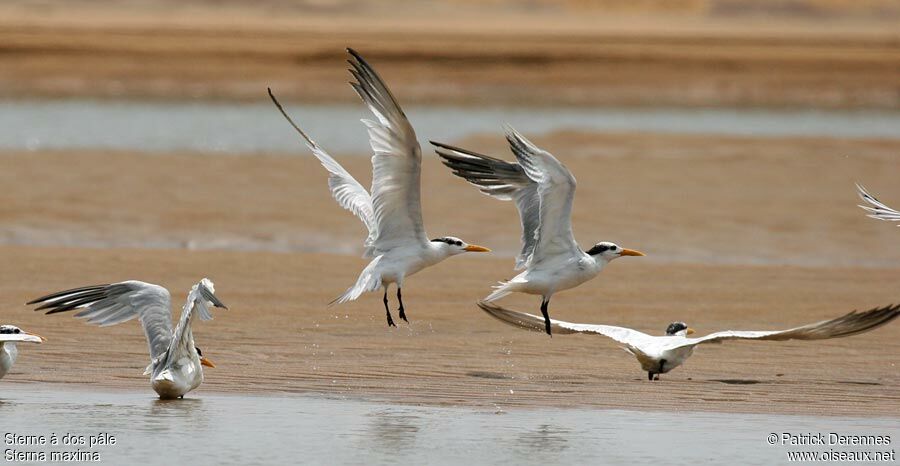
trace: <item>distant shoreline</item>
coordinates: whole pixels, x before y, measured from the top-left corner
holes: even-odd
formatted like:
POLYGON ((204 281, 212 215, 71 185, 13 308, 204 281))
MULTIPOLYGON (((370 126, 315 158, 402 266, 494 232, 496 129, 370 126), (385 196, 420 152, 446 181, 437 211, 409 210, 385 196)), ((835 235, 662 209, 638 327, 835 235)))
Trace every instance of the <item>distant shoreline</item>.
POLYGON ((307 102, 348 102, 356 98, 346 87, 345 47, 353 46, 369 58, 406 103, 449 103, 465 105, 507 105, 730 106, 862 109, 899 109, 896 72, 900 69, 900 36, 895 21, 747 19, 648 17, 606 17, 597 10, 569 14, 519 11, 495 19, 463 9, 445 19, 419 12, 376 11, 366 15, 294 11, 278 16, 266 9, 216 9, 201 2, 193 8, 171 11, 163 7, 112 11, 55 3, 44 10, 10 6, 0 9, 0 95, 4 97, 73 97, 165 99, 255 100, 266 86, 275 86, 283 99, 307 102))

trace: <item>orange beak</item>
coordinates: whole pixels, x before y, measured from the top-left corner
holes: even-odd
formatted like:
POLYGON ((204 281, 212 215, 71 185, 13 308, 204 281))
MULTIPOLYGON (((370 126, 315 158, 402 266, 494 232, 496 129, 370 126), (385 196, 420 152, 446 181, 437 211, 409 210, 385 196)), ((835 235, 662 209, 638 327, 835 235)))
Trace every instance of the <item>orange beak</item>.
POLYGON ((686 330, 686 334, 689 335, 691 335, 695 333, 695 330, 691 328, 687 328, 686 330))
POLYGON ((206 367, 215 368, 216 366, 212 361, 204 357, 201 357, 200 360, 201 365, 206 367))
POLYGON ((623 248, 621 253, 619 254, 622 256, 645 256, 645 254, 641 252, 636 250, 628 249, 623 248))
POLYGON ((476 245, 467 245, 464 249, 465 251, 472 252, 490 252, 492 251, 488 248, 476 245))
POLYGON ((30 340, 31 341, 37 343, 42 343, 48 340, 44 337, 37 334, 32 333, 28 332, 23 332, 26 336, 34 337, 38 339, 38 341, 30 340))

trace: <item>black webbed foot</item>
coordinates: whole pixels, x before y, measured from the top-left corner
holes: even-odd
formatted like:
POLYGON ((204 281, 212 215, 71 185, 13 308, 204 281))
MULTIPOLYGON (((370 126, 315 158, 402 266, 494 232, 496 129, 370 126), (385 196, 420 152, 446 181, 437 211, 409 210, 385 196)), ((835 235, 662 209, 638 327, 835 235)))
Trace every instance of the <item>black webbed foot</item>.
POLYGON ((551 327, 551 323, 549 315, 548 307, 549 301, 542 301, 541 310, 543 316, 545 320, 545 331, 548 335, 552 337, 551 327))
POLYGON ((383 297, 383 301, 385 309, 388 327, 396 327, 396 325, 393 320, 388 305, 387 289, 385 288, 384 296, 383 297))
POLYGON ((405 311, 403 303, 402 298, 401 288, 399 286, 397 292, 397 296, 399 303, 399 307, 398 309, 400 318, 408 323, 410 323, 409 322, 405 314, 405 311))

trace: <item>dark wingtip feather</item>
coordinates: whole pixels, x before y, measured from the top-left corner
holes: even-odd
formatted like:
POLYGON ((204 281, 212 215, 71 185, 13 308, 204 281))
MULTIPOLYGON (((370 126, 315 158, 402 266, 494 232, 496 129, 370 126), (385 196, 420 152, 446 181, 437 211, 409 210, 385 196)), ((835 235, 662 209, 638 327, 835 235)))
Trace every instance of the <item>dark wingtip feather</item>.
POLYGON ((40 297, 27 302, 26 305, 31 305, 44 302, 50 300, 71 294, 87 291, 93 291, 100 290, 110 285, 108 284, 101 284, 75 288, 58 292, 57 292, 40 297))
POLYGON ((204 286, 200 286, 200 292, 203 297, 212 303, 215 307, 219 308, 228 309, 226 305, 210 290, 204 286))

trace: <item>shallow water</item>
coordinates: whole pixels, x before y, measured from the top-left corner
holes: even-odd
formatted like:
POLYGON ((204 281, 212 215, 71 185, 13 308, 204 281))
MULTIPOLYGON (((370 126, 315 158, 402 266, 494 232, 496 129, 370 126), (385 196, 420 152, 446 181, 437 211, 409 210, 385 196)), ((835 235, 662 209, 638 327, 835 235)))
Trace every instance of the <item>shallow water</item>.
POLYGON ((0 416, 4 438, 4 459, 13 450, 32 454, 43 451, 94 452, 107 464, 179 464, 205 465, 222 464, 517 464, 625 464, 637 462, 676 465, 700 462, 754 464, 786 463, 787 451, 865 451, 889 450, 893 447, 795 447, 767 444, 770 433, 835 433, 861 435, 890 435, 895 442, 900 438, 900 423, 895 419, 860 419, 708 413, 646 412, 582 409, 506 409, 499 407, 484 410, 414 406, 309 396, 238 396, 194 392, 186 400, 156 401, 149 392, 102 392, 6 383, 0 392, 0 416), (115 437, 116 445, 48 446, 11 445, 7 434, 50 436, 55 433, 60 439, 67 434, 86 437, 108 434, 115 437))
MULTIPOLYGON (((292 131, 268 100, 258 103, 190 103, 76 100, 46 101, 0 101, 0 149, 109 149, 157 152, 184 150, 206 152, 239 153, 270 151, 307 154, 292 131)), ((428 140, 453 141, 474 133, 500 133, 505 122, 528 134, 567 129, 606 131, 645 131, 690 134, 724 134, 754 136, 808 136, 900 138, 900 112, 868 111, 829 111, 661 108, 580 108, 518 107, 512 108, 432 106, 407 106, 407 112, 424 147, 428 140)), ((292 105, 287 108, 298 123, 327 150, 334 152, 368 153, 366 133, 358 118, 372 118, 361 105, 334 104, 330 105, 292 105)))

